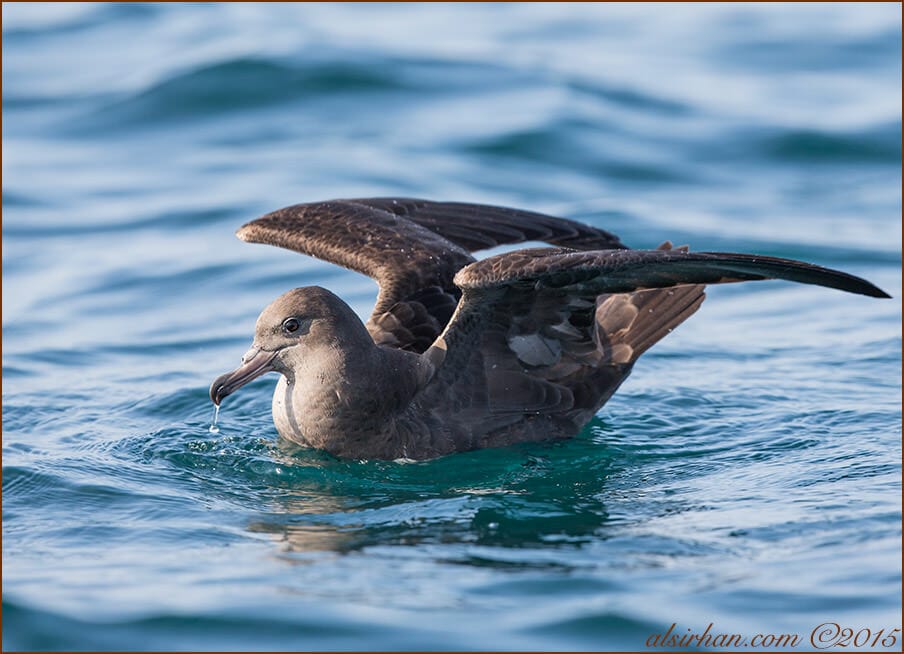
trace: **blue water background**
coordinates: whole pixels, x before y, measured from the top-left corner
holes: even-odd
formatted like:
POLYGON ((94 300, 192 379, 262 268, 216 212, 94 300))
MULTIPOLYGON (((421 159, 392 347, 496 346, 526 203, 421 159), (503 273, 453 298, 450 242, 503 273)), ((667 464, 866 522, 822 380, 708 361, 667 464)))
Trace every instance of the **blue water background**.
POLYGON ((901 18, 899 5, 451 5, 41 5, 3 3, 3 542, 3 648, 8 649, 637 649, 674 622, 679 633, 798 634, 807 650, 811 630, 824 621, 874 632, 901 627, 901 18), (210 433, 209 382, 239 362, 261 308, 290 287, 314 284, 330 287, 366 317, 375 295, 375 284, 359 275, 279 249, 240 243, 233 229, 267 211, 298 202, 370 195, 399 195, 496 203, 567 215, 616 232, 632 247, 654 247, 667 238, 700 249, 741 251, 800 258, 865 276, 895 296, 883 301, 807 286, 770 282, 714 287, 699 313, 641 359, 632 377, 582 434, 571 441, 469 453, 418 464, 342 461, 278 442, 269 414, 273 375, 257 381, 225 402, 219 433, 210 433))

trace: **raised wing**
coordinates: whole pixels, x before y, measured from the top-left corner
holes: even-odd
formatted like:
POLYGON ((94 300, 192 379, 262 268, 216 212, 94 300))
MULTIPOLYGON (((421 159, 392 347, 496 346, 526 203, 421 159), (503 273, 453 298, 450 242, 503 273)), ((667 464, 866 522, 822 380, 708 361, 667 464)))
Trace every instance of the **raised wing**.
POLYGON ((600 252, 575 252, 545 248, 532 248, 488 258, 459 271, 454 282, 463 289, 487 289, 515 286, 533 286, 537 288, 569 288, 570 292, 586 294, 617 293, 687 284, 709 284, 772 279, 778 279, 823 286, 867 296, 885 298, 889 295, 865 279, 843 272, 793 260, 757 255, 709 252, 690 252, 685 249, 632 250, 616 250, 600 252))
POLYGON ((399 215, 427 228, 471 252, 503 245, 532 241, 537 241, 578 250, 628 249, 615 234, 573 221, 534 212, 503 207, 455 202, 438 202, 407 198, 371 198, 348 201, 399 215))
POLYGON ((390 198, 338 200, 290 206, 268 214, 241 227, 236 233, 242 240, 279 246, 322 259, 368 275, 376 280, 380 289, 376 304, 366 326, 378 344, 419 352, 425 351, 443 330, 454 312, 462 291, 452 282, 456 272, 475 260, 468 251, 509 243, 540 240, 586 249, 624 247, 614 235, 575 222, 534 213, 492 206, 390 198))
POLYGON ((473 263, 458 273, 454 281, 464 290, 457 312, 437 342, 424 355, 435 367, 434 379, 422 390, 424 406, 454 398, 470 423, 480 428, 452 437, 466 440, 458 449, 569 435, 589 420, 624 380, 638 356, 694 312, 703 300, 703 284, 710 284, 775 278, 820 285, 875 297, 889 297, 868 281, 845 273, 786 259, 727 253, 691 253, 667 248, 653 251, 625 250, 577 252, 543 248, 512 252, 473 263))

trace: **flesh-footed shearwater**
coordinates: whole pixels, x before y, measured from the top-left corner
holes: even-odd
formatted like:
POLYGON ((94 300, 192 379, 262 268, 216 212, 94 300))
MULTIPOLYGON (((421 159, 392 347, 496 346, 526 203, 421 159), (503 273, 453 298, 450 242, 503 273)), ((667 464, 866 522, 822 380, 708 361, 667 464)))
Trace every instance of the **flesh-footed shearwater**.
POLYGON ((316 286, 291 289, 264 309, 257 321, 253 343, 238 369, 216 378, 209 391, 214 404, 269 370, 281 373, 272 401, 273 418, 280 436, 339 456, 363 459, 427 459, 459 451, 575 436, 626 379, 638 357, 693 314, 704 300, 704 285, 774 278, 819 285, 874 297, 890 297, 864 278, 798 261, 746 254, 689 251, 666 242, 655 250, 631 250, 612 233, 575 222, 528 211, 482 205, 397 198, 374 198, 298 204, 270 213, 241 227, 236 234, 243 241, 277 245, 370 275, 380 285, 376 305, 366 324, 335 294, 316 286), (522 249, 476 261, 471 251, 527 241, 542 241, 554 247, 522 249))

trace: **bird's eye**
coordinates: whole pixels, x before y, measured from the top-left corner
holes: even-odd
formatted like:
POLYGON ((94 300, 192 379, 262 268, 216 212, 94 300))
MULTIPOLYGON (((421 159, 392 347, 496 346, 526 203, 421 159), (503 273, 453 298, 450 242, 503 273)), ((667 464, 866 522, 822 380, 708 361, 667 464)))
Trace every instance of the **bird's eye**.
POLYGON ((295 318, 287 318, 282 324, 283 330, 287 333, 294 333, 299 329, 300 325, 299 321, 295 318))

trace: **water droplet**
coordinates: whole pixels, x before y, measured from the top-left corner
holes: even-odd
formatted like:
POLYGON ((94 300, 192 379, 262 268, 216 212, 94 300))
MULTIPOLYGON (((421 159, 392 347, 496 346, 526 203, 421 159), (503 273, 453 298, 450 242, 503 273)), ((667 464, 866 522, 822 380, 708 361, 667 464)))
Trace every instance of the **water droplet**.
POLYGON ((215 409, 214 414, 211 425, 210 424, 209 431, 211 433, 218 433, 221 431, 217 425, 220 407, 219 405, 215 405, 215 409))

